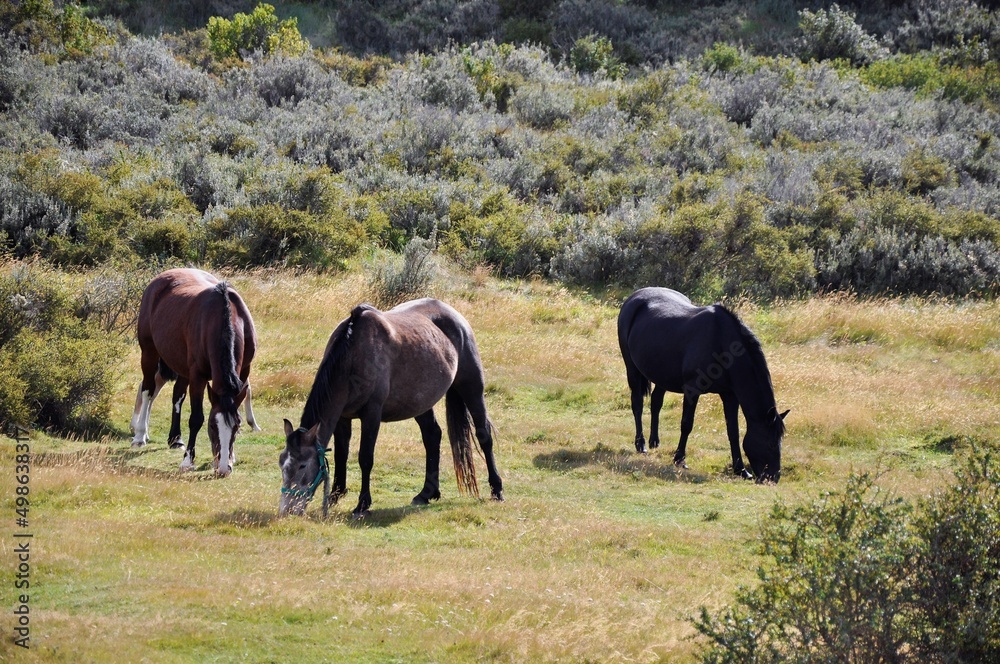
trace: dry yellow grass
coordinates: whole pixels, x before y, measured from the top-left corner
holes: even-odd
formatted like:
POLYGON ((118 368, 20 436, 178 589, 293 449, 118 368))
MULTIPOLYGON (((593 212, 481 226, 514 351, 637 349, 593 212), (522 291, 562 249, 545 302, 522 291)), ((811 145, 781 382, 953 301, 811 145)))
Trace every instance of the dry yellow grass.
MULTIPOLYGON (((664 446, 645 458, 634 454, 627 392, 615 337, 616 307, 539 281, 501 282, 482 274, 444 273, 431 288, 471 320, 487 371, 489 410, 500 431, 499 458, 508 500, 503 505, 458 497, 447 456, 443 461, 441 502, 423 510, 407 507, 422 482, 423 451, 414 422, 384 425, 376 452, 372 518, 358 523, 348 519, 359 480, 355 457, 349 465, 349 494, 328 519, 276 519, 282 417, 296 421, 330 331, 366 293, 360 272, 333 277, 263 272, 230 277, 251 306, 262 345, 253 373, 257 414, 265 431, 241 433, 236 470, 228 480, 211 479, 202 435, 196 473, 178 474, 179 454, 163 445, 168 423, 166 402, 153 407, 153 444, 134 454, 124 433, 138 380, 137 357, 131 359, 115 408, 123 433, 96 444, 35 436, 32 480, 33 575, 31 652, 16 655, 29 661, 347 661, 358 662, 693 661, 697 647, 688 618, 699 606, 720 607, 740 583, 752 582, 755 560, 748 545, 773 501, 794 502, 842 485, 849 472, 878 468, 883 484, 906 496, 924 495, 948 480, 952 458, 937 443, 964 435, 995 441, 1000 423, 1000 305, 894 300, 862 302, 840 296, 738 309, 764 342, 780 406, 790 407, 782 483, 775 487, 755 486, 724 475, 729 453, 718 398, 703 398, 689 445, 689 471, 677 472, 670 463, 678 425, 680 400, 669 396, 661 416, 664 446)), ((7 515, 13 515, 12 472, 0 473, 0 497, 7 515)), ((0 657, 12 657, 8 612, 0 657)), ((4 569, 11 569, 10 537, 3 543, 4 569)), ((2 445, 3 468, 11 468, 10 445, 2 445)))

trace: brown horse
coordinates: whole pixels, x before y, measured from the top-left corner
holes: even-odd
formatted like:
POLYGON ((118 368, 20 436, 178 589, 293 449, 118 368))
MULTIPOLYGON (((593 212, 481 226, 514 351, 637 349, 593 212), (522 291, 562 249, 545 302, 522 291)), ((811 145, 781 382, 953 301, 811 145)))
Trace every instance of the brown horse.
POLYGON ((280 514, 302 514, 319 485, 323 482, 323 515, 327 514, 328 504, 346 494, 346 466, 353 418, 362 420, 359 460, 362 476, 361 490, 354 517, 363 517, 371 507, 370 478, 380 423, 414 418, 419 426, 426 453, 425 484, 412 504, 425 504, 439 498, 439 466, 442 431, 435 418, 432 406, 445 396, 447 425, 460 492, 479 496, 472 449, 473 427, 488 468, 492 498, 503 501, 502 481, 496 467, 493 452, 492 425, 487 416, 484 394, 484 377, 479 353, 470 325, 454 308, 434 299, 421 299, 404 303, 384 313, 369 305, 359 305, 332 333, 302 414, 300 427, 296 429, 285 419, 286 447, 279 459, 283 480, 280 514), (328 494, 329 475, 326 454, 331 434, 334 439, 334 489, 328 494))
POLYGON ((146 445, 151 405, 166 381, 176 379, 173 393, 171 426, 168 440, 171 448, 183 447, 180 426, 180 410, 188 386, 191 398, 190 433, 186 451, 179 469, 188 471, 194 467, 196 436, 204 422, 203 395, 207 385, 211 409, 209 417, 209 434, 217 473, 224 477, 230 474, 235 458, 233 445, 240 425, 239 407, 245 398, 247 421, 254 430, 259 430, 251 408, 249 374, 256 348, 256 334, 251 316, 241 297, 225 282, 206 272, 195 269, 170 269, 158 275, 146 288, 141 301, 137 332, 141 353, 142 379, 131 424, 134 432, 133 447, 146 445))

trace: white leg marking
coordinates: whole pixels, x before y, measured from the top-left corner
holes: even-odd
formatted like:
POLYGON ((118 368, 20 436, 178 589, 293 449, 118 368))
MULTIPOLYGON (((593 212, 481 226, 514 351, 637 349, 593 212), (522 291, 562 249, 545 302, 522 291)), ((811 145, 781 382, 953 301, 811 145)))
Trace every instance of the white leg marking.
POLYGON ((245 410, 247 422, 254 431, 261 431, 261 427, 257 424, 253 413, 251 401, 251 390, 250 385, 248 382, 245 404, 245 410))
POLYGON ((226 423, 226 419, 221 412, 216 414, 216 420, 220 442, 220 455, 217 469, 217 473, 223 477, 228 476, 231 472, 231 444, 233 437, 233 429, 226 423))
POLYGON ((193 470, 194 466, 193 461, 189 452, 190 451, 185 450, 184 456, 180 466, 180 471, 188 471, 193 470))
POLYGON ((140 447, 145 445, 148 441, 148 426, 149 418, 152 402, 152 397, 147 391, 141 391, 141 403, 139 412, 137 418, 135 416, 134 435, 132 442, 132 447, 140 447))
POLYGON ((142 406, 142 388, 141 383, 137 391, 133 415, 130 422, 130 428, 134 433, 138 424, 142 406))

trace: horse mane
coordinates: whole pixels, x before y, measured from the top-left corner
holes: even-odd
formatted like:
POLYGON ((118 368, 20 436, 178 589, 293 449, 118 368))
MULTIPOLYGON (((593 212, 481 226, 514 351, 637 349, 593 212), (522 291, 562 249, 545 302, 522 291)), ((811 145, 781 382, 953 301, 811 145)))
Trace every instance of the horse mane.
POLYGON ((236 366, 234 349, 235 341, 235 332, 232 320, 232 307, 229 296, 230 289, 228 283, 224 281, 217 284, 214 288, 214 292, 220 296, 223 303, 223 322, 221 333, 218 338, 219 376, 213 376, 213 383, 218 382, 218 385, 213 384, 216 393, 219 397, 220 409, 230 423, 231 414, 236 412, 235 400, 242 388, 238 370, 236 366))
POLYGON ((716 308, 729 316, 736 326, 742 343, 746 351, 755 375, 760 381, 765 382, 768 388, 769 402, 766 407, 775 411, 775 422, 779 434, 784 434, 784 422, 778 415, 770 372, 765 359, 762 346, 759 340, 756 336, 735 313, 722 304, 715 304, 716 308))
POLYGON ((321 421, 328 407, 337 373, 352 344, 355 324, 364 312, 370 310, 377 311, 372 305, 362 304, 355 307, 346 321, 337 327, 331 340, 327 351, 322 359, 303 410, 300 426, 308 428, 321 421))

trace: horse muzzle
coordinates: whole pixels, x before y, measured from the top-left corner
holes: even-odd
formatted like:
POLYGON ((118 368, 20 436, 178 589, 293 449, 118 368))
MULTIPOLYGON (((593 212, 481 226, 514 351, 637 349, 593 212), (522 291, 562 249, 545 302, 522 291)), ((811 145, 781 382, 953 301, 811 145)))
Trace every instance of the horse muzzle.
POLYGON ((292 516, 301 516, 305 514, 307 501, 299 497, 282 494, 279 506, 279 517, 292 516))

